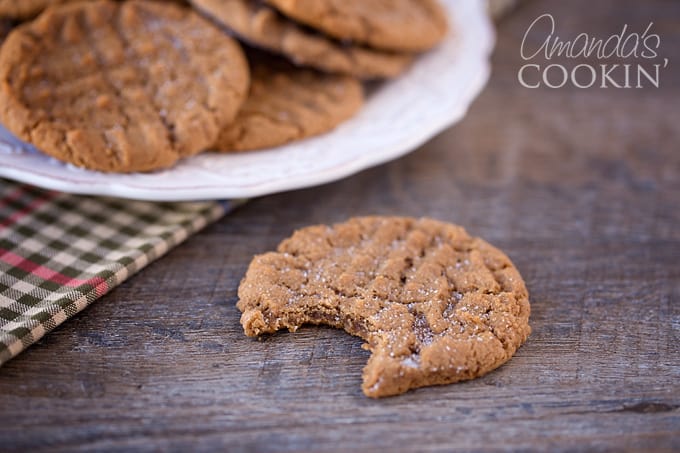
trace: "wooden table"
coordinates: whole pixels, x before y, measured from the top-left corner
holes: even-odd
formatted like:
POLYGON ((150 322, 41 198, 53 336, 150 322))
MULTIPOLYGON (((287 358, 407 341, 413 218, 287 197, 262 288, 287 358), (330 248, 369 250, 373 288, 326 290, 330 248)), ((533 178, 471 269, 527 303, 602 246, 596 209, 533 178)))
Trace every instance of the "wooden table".
POLYGON ((500 25, 492 79, 465 119, 406 158, 322 187, 256 199, 194 237, 121 286, 0 369, 0 450, 83 449, 251 450, 309 450, 594 449, 599 450, 680 449, 680 68, 680 3, 660 0, 640 1, 529 2, 500 25), (339 221, 363 214, 429 216, 461 224, 506 251, 523 274, 531 294, 533 335, 508 364, 480 379, 455 385, 423 389, 375 402, 360 392, 360 374, 367 357, 359 339, 328 328, 302 328, 297 334, 282 333, 259 342, 243 336, 235 303, 237 286, 252 255, 271 249, 298 226, 339 221), (520 42, 530 22, 544 11, 553 13, 563 38, 585 32, 602 37, 619 31, 625 23, 640 33, 651 20, 662 39, 661 52, 671 60, 658 89, 525 89, 517 81, 520 42))

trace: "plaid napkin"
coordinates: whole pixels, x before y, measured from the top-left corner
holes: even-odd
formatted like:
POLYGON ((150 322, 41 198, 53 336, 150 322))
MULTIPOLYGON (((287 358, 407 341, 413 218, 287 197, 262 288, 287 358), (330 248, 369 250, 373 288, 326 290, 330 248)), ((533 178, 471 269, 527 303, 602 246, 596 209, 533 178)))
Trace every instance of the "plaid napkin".
POLYGON ((229 207, 227 203, 207 202, 179 203, 156 203, 70 195, 36 188, 0 179, 0 365, 17 355, 48 332, 81 310, 192 234, 223 215, 229 207))

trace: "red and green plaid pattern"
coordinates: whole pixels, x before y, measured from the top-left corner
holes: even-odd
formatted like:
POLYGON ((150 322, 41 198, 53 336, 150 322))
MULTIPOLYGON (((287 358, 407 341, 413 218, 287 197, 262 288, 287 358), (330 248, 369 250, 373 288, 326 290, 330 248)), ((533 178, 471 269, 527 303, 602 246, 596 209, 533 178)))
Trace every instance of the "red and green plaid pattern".
POLYGON ((156 203, 69 195, 35 188, 0 179, 0 365, 18 354, 45 334, 75 314, 195 232, 224 214, 226 205, 214 202, 174 203, 156 203))

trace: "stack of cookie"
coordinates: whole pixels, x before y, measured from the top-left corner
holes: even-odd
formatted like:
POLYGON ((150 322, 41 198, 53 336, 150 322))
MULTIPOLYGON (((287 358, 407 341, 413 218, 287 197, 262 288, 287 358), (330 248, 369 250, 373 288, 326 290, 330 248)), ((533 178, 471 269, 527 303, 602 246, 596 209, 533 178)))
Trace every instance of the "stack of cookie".
POLYGON ((0 123, 23 140, 55 158, 80 167, 107 172, 151 171, 170 167, 180 159, 208 150, 229 152, 272 147, 328 131, 355 114, 363 103, 362 80, 396 77, 407 68, 417 54, 434 47, 448 31, 444 13, 435 0, 192 0, 190 5, 176 0, 21 0, 0 0, 0 92, 0 123))

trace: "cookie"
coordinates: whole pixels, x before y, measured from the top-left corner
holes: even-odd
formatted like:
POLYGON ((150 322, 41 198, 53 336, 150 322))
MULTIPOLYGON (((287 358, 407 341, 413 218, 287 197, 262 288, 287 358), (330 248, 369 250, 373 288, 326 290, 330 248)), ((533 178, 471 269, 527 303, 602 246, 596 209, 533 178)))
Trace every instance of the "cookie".
POLYGON ((251 67, 251 80, 250 93, 235 120, 223 129, 213 149, 220 151, 243 151, 273 147, 327 132, 355 114, 363 104, 363 93, 361 83, 351 76, 326 74, 311 70, 299 68, 280 62, 255 58, 251 67))
POLYGON ((265 0, 270 4, 289 17, 335 38, 368 45, 375 48, 401 52, 420 52, 430 49, 443 39, 447 31, 447 23, 445 13, 436 0, 399 0, 377 1, 355 0, 265 0))
POLYGON ((528 294, 521 276, 506 255, 480 238, 472 237, 461 227, 426 218, 364 217, 331 226, 312 226, 300 230, 281 243, 276 251, 257 256, 252 261, 238 291, 239 300, 237 306, 242 312, 241 323, 247 336, 255 336, 285 328, 294 331, 304 324, 323 324, 342 329, 367 341, 365 346, 372 353, 363 372, 363 391, 369 398, 395 395, 417 387, 450 383, 482 376, 508 360, 530 334, 528 294))
POLYGON ((404 71, 414 59, 411 54, 384 51, 339 42, 320 34, 309 31, 292 21, 285 18, 272 9, 254 0, 190 0, 196 8, 226 27, 242 39, 250 44, 285 56, 297 65, 308 66, 327 72, 351 75, 363 79, 371 79, 395 77, 404 71))
POLYGON ((247 62, 238 43, 189 8, 145 0, 133 0, 120 3, 107 0, 71 3, 46 9, 38 18, 15 29, 0 50, 0 121, 14 134, 55 158, 81 167, 108 172, 147 171, 169 167, 179 159, 206 149, 214 143, 221 129, 235 117, 247 94, 249 79, 247 62))

